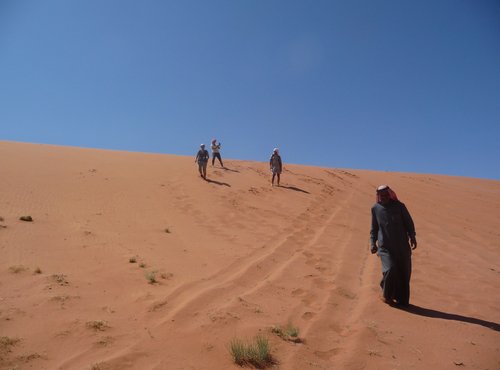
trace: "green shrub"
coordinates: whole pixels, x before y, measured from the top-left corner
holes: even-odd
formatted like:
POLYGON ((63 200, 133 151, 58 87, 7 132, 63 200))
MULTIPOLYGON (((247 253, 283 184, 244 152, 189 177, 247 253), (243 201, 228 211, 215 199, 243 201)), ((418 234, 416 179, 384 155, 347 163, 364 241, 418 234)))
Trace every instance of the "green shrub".
POLYGON ((272 332, 284 340, 293 342, 297 343, 301 343, 302 341, 303 340, 299 338, 299 333, 300 333, 299 329, 289 322, 286 327, 276 326, 274 326, 271 330, 272 332))
POLYGON ((244 343, 239 339, 236 338, 231 341, 229 349, 234 362, 240 366, 244 364, 246 360, 246 347, 244 343))
POLYGON ((234 362, 241 366, 248 364, 252 365, 258 368, 265 368, 273 363, 273 360, 270 351, 269 343, 267 338, 261 335, 257 335, 251 343, 245 343, 240 339, 236 338, 231 341, 229 346, 229 350, 234 362))

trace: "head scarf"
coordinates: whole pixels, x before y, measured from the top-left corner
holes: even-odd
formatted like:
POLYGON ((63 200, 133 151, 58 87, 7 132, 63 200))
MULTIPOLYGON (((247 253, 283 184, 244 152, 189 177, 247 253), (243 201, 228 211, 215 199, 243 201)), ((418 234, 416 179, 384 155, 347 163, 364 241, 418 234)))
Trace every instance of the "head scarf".
POLYGON ((394 201, 398 201, 398 199, 396 193, 387 185, 382 185, 378 187, 376 191, 376 199, 377 203, 380 203, 381 201, 380 193, 384 191, 387 191, 389 194, 389 198, 394 201))
POLYGON ((279 149, 278 148, 274 148, 273 151, 273 153, 279 154, 279 149))

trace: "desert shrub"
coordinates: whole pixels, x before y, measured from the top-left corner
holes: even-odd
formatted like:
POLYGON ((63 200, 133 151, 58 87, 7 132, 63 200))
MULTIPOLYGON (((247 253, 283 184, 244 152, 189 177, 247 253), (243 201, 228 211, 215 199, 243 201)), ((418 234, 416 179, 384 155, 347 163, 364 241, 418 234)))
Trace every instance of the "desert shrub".
POLYGON ((300 330, 291 323, 288 323, 285 327, 279 326, 274 326, 271 330, 272 332, 284 340, 299 343, 303 341, 299 337, 300 330))
POLYGON ((156 271, 150 271, 145 274, 146 278, 150 284, 154 284, 158 282, 156 278, 156 271))
POLYGON ((229 343, 229 351, 235 363, 241 366, 248 364, 252 365, 258 368, 265 368, 274 363, 270 352, 270 346, 267 338, 261 335, 257 335, 252 342, 248 343, 243 342, 241 339, 235 338, 229 343))
POLYGON ((246 359, 246 347, 242 340, 235 338, 230 342, 229 349, 229 350, 234 362, 239 365, 243 365, 245 363, 246 359))

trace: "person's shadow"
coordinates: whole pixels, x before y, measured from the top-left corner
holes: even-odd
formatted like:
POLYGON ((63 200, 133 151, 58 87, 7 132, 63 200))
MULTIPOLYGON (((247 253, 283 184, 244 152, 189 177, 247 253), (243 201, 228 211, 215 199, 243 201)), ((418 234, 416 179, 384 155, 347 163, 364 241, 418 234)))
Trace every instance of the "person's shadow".
POLYGON ((239 173, 240 171, 226 167, 222 167, 223 170, 233 172, 239 173))
POLYGON ((212 180, 208 178, 207 178, 204 180, 210 183, 212 183, 222 186, 231 187, 231 185, 227 183, 223 182, 215 181, 217 180, 212 180))
POLYGON ((500 324, 493 322, 466 316, 444 312, 422 307, 410 304, 408 307, 398 306, 398 308, 402 310, 413 314, 432 318, 436 318, 448 320, 458 321, 483 326, 498 332, 500 329, 500 324))
POLYGON ((279 187, 295 191, 300 192, 306 193, 307 194, 311 194, 307 191, 294 186, 290 186, 280 185, 279 187))

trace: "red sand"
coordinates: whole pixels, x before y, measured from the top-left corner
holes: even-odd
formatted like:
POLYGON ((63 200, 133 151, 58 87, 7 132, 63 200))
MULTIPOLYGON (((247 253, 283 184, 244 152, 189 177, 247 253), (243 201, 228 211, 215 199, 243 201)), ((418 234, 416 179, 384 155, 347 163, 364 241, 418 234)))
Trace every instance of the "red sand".
POLYGON ((209 183, 201 180, 191 157, 110 151, 5 142, 0 142, 0 217, 0 256, 0 369, 237 369, 226 348, 233 338, 250 339, 259 333, 268 337, 278 369, 500 369, 500 263, 500 182, 459 177, 320 168, 285 164, 281 188, 270 187, 268 166, 264 163, 224 160, 228 170, 208 166, 209 183), (386 305, 379 300, 380 262, 368 249, 370 209, 374 201, 374 188, 381 183, 389 183, 407 206, 415 221, 419 245, 414 254, 411 303, 418 307, 409 313, 386 305), (270 332, 270 327, 289 323, 299 328, 303 344, 288 343, 270 332), (158 283, 149 284, 144 274, 155 270, 158 283), (91 321, 103 321, 108 325, 99 330, 89 327, 91 321), (22 215, 32 215, 34 223, 19 221, 22 215), (135 255, 137 263, 128 262, 135 255))

